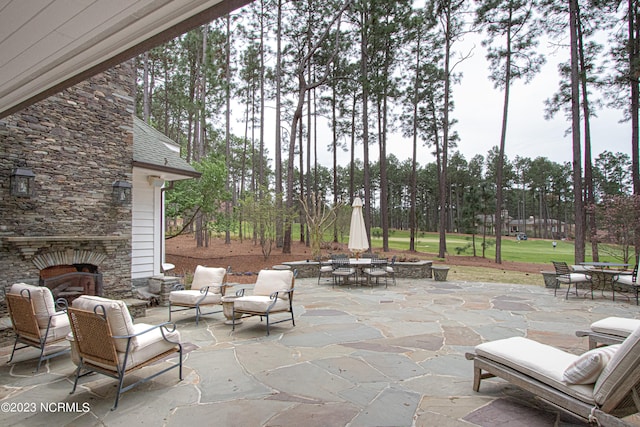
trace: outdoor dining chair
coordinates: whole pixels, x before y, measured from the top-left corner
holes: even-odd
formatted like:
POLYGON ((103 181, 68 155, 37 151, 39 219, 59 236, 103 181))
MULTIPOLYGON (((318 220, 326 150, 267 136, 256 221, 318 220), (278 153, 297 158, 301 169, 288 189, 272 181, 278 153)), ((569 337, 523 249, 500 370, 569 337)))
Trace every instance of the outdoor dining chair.
POLYGON ((564 262, 552 261, 556 274, 556 286, 554 292, 554 297, 561 283, 569 285, 564 299, 568 299, 568 296, 571 289, 571 285, 574 284, 575 288, 576 296, 578 296, 578 283, 589 283, 590 287, 591 297, 593 300, 593 284, 591 276, 585 272, 581 272, 579 273, 574 271, 564 262))
POLYGON ((40 353, 35 371, 37 373, 43 361, 70 352, 69 345, 60 346, 70 331, 69 321, 66 313, 59 304, 65 301, 54 302, 53 295, 49 288, 21 283, 12 285, 5 299, 15 335, 15 339, 9 363, 13 360, 16 350, 31 347, 37 348, 40 353), (17 344, 23 344, 20 348, 17 344))
POLYGON ((367 275, 367 285, 371 286, 371 282, 372 278, 375 278, 375 283, 378 284, 381 278, 384 278, 385 288, 387 288, 388 284, 387 279, 389 274, 387 270, 388 264, 388 260, 385 258, 372 258, 371 266, 363 269, 363 274, 367 275))
POLYGON ((339 284, 341 278, 343 285, 347 281, 349 277, 356 277, 356 269, 351 266, 348 258, 339 258, 334 260, 333 261, 333 269, 332 273, 334 281, 334 285, 339 284))
POLYGON ((622 285, 630 288, 634 292, 636 301, 636 305, 639 305, 639 292, 640 288, 637 282, 638 268, 638 259, 636 259, 636 263, 632 272, 632 274, 620 274, 615 276, 613 285, 622 285))

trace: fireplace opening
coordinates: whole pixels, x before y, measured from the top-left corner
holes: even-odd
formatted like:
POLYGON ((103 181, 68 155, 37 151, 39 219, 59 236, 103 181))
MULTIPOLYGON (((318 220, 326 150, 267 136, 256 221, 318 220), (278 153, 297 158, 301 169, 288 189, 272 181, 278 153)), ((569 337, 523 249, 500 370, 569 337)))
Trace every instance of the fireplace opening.
POLYGON ((102 296, 103 286, 102 279, 102 275, 98 270, 97 266, 90 264, 74 264, 72 265, 58 265, 45 268, 40 271, 40 285, 48 287, 52 292, 54 299, 63 298, 70 304, 73 300, 82 295, 102 296))

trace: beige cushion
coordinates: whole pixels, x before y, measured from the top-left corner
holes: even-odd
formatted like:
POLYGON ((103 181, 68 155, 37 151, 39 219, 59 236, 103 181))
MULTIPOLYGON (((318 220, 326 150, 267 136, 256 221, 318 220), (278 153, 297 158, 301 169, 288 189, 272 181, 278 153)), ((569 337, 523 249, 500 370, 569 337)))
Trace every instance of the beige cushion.
POLYGON ((627 337, 636 329, 640 326, 640 320, 636 319, 616 317, 608 317, 595 322, 590 325, 591 330, 595 332, 623 337, 627 337))
POLYGON ((320 272, 329 272, 333 271, 333 267, 330 265, 320 266, 320 272))
MULTIPOLYGON (((268 296, 277 291, 288 290, 292 288, 294 276, 292 270, 261 270, 258 275, 255 286, 253 290, 253 295, 258 296, 268 296)), ((289 295, 288 293, 279 293, 278 298, 288 299, 289 295)))
MULTIPOLYGON (((47 327, 50 316, 56 312, 53 296, 49 288, 42 286, 36 286, 23 283, 17 283, 12 285, 9 291, 12 294, 23 295, 21 292, 25 289, 29 291, 29 294, 32 301, 38 325, 41 329, 47 327)), ((65 321, 62 319, 67 316, 55 316, 55 320, 52 319, 52 327, 56 326, 61 322, 65 321)), ((68 318, 66 323, 68 326, 68 318)))
MULTIPOLYGON (((226 268, 208 267, 197 265, 191 285, 191 290, 198 290, 205 286, 220 285, 225 282, 226 274, 226 268)), ((209 291, 222 294, 221 287, 212 287, 209 291)))
POLYGON ((622 386, 626 382, 630 381, 634 383, 640 379, 640 327, 632 332, 622 343, 601 374, 595 384, 594 391, 594 396, 597 403, 603 405, 615 390, 622 386))
POLYGON ((579 356, 561 350, 523 337, 510 338, 487 342, 474 347, 476 354, 483 357, 504 365, 529 376, 562 392, 588 403, 593 403, 593 385, 569 384, 563 381, 563 375, 567 367, 576 360, 579 356))
POLYGON ((200 301, 200 305, 204 305, 221 304, 222 293, 213 292, 214 289, 221 289, 217 287, 210 287, 206 295, 197 290, 183 290, 170 292, 169 299, 171 303, 176 304, 193 306, 200 301), (204 297, 204 298, 201 302, 200 300, 204 297))
MULTIPOLYGON (((154 357, 170 350, 175 346, 175 344, 165 341, 159 328, 156 328, 151 331, 134 338, 132 341, 133 350, 129 353, 127 361, 127 369, 132 368, 149 360, 154 357)), ((178 331, 168 332, 165 329, 165 336, 170 340, 176 342, 180 342, 181 338, 178 331)), ((147 324, 141 323, 134 325, 135 333, 147 330, 154 326, 147 324)), ((86 360, 96 365, 104 367, 108 369, 113 369, 113 367, 99 362, 88 357, 86 360)), ((124 359, 125 353, 118 351, 117 355, 120 364, 124 363, 124 359)))
MULTIPOLYGON (((267 296, 259 296, 253 295, 251 296, 247 296, 236 298, 234 301, 234 309, 240 311, 266 312, 267 308, 273 301, 267 296)), ((284 311, 289 311, 289 302, 284 300, 285 299, 278 298, 274 306, 269 312, 284 311)))
MULTIPOLYGON (((133 338, 132 342, 135 352, 158 342, 165 343, 161 329, 162 328, 155 328, 147 332, 133 338)), ((181 338, 177 329, 171 332, 164 329, 164 337, 171 341, 180 342, 181 338)), ((154 325, 141 323, 137 324, 134 324, 134 333, 141 333, 154 327, 154 325)), ((166 343, 167 349, 171 347, 174 344, 166 343)))
POLYGON ((564 381, 571 384, 588 384, 595 383, 604 368, 621 345, 612 345, 594 349, 586 352, 568 366, 563 375, 564 381))
MULTIPOLYGON (((113 336, 130 335, 134 333, 134 329, 133 322, 127 307, 123 300, 114 300, 96 296, 91 296, 83 295, 74 300, 72 304, 74 308, 93 312, 96 306, 101 305, 105 308, 106 314, 111 330, 113 336)), ((115 339, 115 343, 117 351, 122 352, 126 352, 127 339, 115 339)))
MULTIPOLYGON (((71 331, 68 315, 67 317, 66 313, 52 317, 52 325, 49 330, 47 337, 47 341, 55 341, 63 338, 67 336, 71 331), (55 326, 53 325, 55 322, 55 326)), ((44 328, 40 328, 40 336, 44 338, 46 331, 46 327, 44 328)))

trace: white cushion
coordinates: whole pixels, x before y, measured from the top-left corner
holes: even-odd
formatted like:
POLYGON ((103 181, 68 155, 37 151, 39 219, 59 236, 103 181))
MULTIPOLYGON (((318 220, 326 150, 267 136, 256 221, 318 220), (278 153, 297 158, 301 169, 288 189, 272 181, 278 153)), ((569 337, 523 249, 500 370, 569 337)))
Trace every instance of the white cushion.
MULTIPOLYGON (((205 286, 220 285, 224 282, 226 275, 226 268, 208 267, 198 265, 195 270, 191 286, 191 290, 198 290, 205 286)), ((221 288, 219 287, 212 287, 208 292, 222 293, 221 288)))
MULTIPOLYGON (((290 290, 293 285, 293 280, 294 276, 292 270, 261 270, 258 275, 253 291, 253 295, 258 296, 268 296, 277 291, 290 290)), ((278 298, 288 299, 289 294, 285 292, 278 294, 278 298)))
POLYGON ((629 286, 636 286, 640 285, 636 282, 634 283, 632 279, 632 275, 628 274, 625 274, 617 276, 615 283, 617 284, 621 284, 629 286))
POLYGON ((576 360, 579 356, 561 350, 523 337, 510 338, 487 342, 474 347, 476 354, 514 369, 569 395, 588 403, 593 403, 593 385, 569 384, 563 381, 563 374, 567 367, 576 360))
MULTIPOLYGON (((49 317, 56 312, 53 296, 49 288, 42 286, 36 286, 23 283, 16 283, 11 286, 9 293, 19 295, 23 295, 26 297, 27 292, 21 293, 24 290, 28 290, 32 301, 39 328, 47 328, 49 317)), ((51 325, 54 326, 60 321, 56 319, 54 324, 51 325)), ((55 316, 58 317, 66 317, 64 316, 55 316)))
POLYGON ((329 272, 333 271, 333 267, 330 265, 320 266, 320 272, 329 272))
MULTIPOLYGON (((266 312, 267 308, 273 301, 267 296, 252 295, 252 296, 237 297, 234 301, 234 309, 240 311, 266 312)), ((270 311, 272 312, 281 311, 289 311, 289 302, 284 300, 285 299, 278 298, 274 306, 270 311)))
MULTIPOLYGON (((104 307, 111 330, 113 336, 129 335, 133 334, 135 330, 133 324, 132 318, 124 301, 118 300, 114 300, 96 296, 83 295, 73 301, 72 306, 75 308, 87 311, 94 312, 94 308, 99 305, 104 307)), ((122 352, 126 352, 127 339, 115 339, 115 343, 117 351, 122 352)))
POLYGON ((170 292, 169 299, 172 304, 195 305, 200 299, 205 298, 198 304, 203 305, 207 305, 220 304, 221 302, 222 294, 213 292, 214 289, 220 289, 217 287, 210 287, 206 295, 197 290, 183 290, 170 292))
MULTIPOLYGON (((127 359, 127 370, 145 362, 154 357, 172 349, 176 345, 164 340, 159 340, 148 343, 145 347, 140 347, 130 352, 127 359)), ((96 365, 104 367, 108 369, 114 369, 114 367, 89 358, 85 359, 96 365)), ((121 366, 124 362, 125 352, 118 351, 117 356, 121 366)), ((175 341, 179 343, 179 333, 175 341)), ((160 334, 159 329, 158 332, 160 334)))
MULTIPOLYGON (((156 327, 148 332, 135 337, 132 340, 133 349, 137 351, 158 342, 163 342, 165 336, 169 341, 180 342, 180 335, 177 329, 171 332, 164 330, 164 337, 163 336, 161 329, 156 327)), ((134 325, 134 333, 139 333, 154 327, 154 325, 140 323, 134 325)))
MULTIPOLYGON (((582 273, 570 273, 568 276, 571 283, 576 283, 587 282, 591 281, 590 277, 582 273)), ((567 275, 562 275, 564 276, 558 276, 557 280, 558 279, 561 282, 567 282, 567 275)))
POLYGON ((627 337, 636 329, 640 326, 640 320, 636 319, 616 317, 608 317, 595 322, 590 325, 591 330, 595 332, 623 337, 627 337))
POLYGON ((601 347, 586 352, 568 366, 563 375, 564 381, 571 384, 588 384, 595 383, 604 368, 620 346, 620 344, 601 347))

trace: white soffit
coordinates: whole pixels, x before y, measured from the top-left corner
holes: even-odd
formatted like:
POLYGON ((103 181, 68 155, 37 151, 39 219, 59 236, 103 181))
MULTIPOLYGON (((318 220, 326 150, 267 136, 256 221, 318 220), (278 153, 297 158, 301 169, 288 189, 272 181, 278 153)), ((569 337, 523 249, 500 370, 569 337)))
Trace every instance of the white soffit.
POLYGON ((0 0, 0 118, 60 90, 175 37, 197 26, 210 21, 250 2, 252 0, 0 0))

